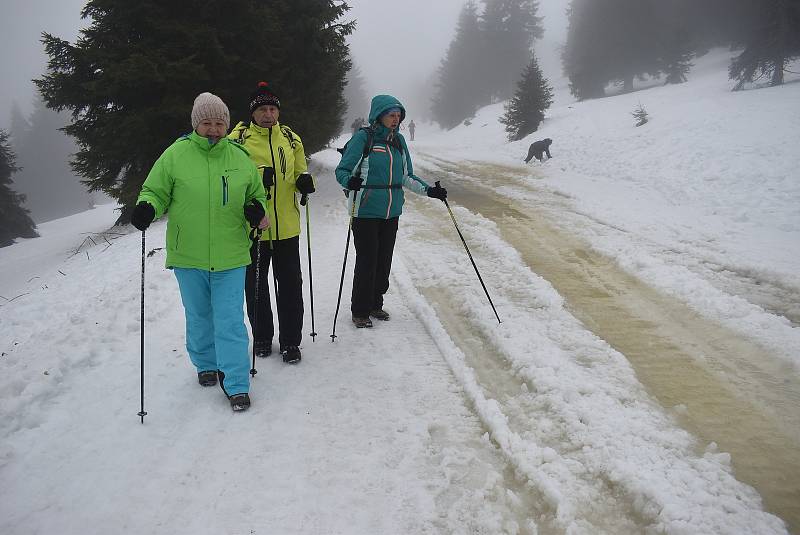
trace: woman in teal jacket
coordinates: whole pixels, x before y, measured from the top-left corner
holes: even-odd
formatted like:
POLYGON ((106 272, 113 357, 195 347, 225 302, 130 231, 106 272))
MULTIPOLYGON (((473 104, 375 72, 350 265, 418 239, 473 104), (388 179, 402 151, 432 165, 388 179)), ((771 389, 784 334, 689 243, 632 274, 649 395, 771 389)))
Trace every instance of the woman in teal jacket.
POLYGON ((438 186, 430 186, 414 174, 410 155, 404 137, 397 131, 407 112, 399 100, 389 95, 378 95, 372 98, 368 128, 358 130, 347 144, 335 172, 337 180, 348 192, 348 208, 353 215, 352 226, 356 255, 351 304, 352 319, 357 328, 372 327, 371 317, 385 321, 391 317, 383 308, 383 297, 389 286, 389 277, 398 224, 404 202, 404 188, 442 200, 446 200, 447 190, 438 186))
POLYGON ((203 93, 196 98, 192 112, 193 132, 182 137, 165 150, 154 165, 144 183, 131 218, 131 223, 143 232, 155 218, 169 212, 166 242, 166 267, 174 270, 186 315, 186 347, 202 386, 214 386, 218 380, 235 411, 245 410, 250 407, 248 337, 243 315, 245 270, 250 261, 249 227, 266 227, 264 188, 256 168, 243 148, 225 137, 229 124, 229 110, 220 98, 208 93, 203 93))

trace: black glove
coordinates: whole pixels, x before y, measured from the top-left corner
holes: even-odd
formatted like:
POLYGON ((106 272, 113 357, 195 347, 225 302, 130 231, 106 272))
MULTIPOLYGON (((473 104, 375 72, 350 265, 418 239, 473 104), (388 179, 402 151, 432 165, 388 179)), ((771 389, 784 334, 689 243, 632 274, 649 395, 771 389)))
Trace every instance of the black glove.
POLYGON ((437 181, 433 187, 428 187, 426 196, 444 201, 447 199, 447 190, 439 185, 440 183, 437 181))
POLYGON ((303 195, 307 195, 315 192, 315 190, 312 176, 307 173, 301 173, 296 180, 295 184, 297 191, 303 195))
POLYGON ((147 202, 143 201, 137 204, 134 208, 131 215, 131 222, 135 228, 141 231, 145 231, 149 227, 155 216, 155 210, 153 206, 147 202))
POLYGON ((347 186, 347 190, 358 191, 361 189, 363 181, 360 177, 353 176, 348 180, 347 186))
POLYGON ((262 172, 262 182, 266 190, 274 185, 274 177, 275 173, 274 168, 266 166, 259 166, 259 168, 262 172))
POLYGON ((258 201, 254 199, 244 207, 244 211, 245 217, 252 228, 257 228, 259 224, 265 215, 265 211, 262 205, 258 201))

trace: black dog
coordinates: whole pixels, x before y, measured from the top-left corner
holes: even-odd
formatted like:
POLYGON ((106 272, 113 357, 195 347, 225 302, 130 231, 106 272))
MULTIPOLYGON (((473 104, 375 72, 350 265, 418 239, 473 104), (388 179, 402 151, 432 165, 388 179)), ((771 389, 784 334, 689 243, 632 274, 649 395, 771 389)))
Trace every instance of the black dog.
POLYGON ((537 141, 531 144, 526 158, 524 163, 527 163, 534 157, 541 162, 543 159, 543 154, 546 154, 549 160, 552 157, 550 153, 549 148, 552 143, 552 139, 546 137, 546 139, 537 141))

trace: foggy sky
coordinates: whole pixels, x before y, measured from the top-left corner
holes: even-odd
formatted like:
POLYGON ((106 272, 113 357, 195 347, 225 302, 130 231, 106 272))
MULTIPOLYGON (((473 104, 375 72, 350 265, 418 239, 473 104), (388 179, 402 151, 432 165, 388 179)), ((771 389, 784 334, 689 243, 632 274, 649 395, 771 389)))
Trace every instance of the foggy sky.
POLYGON ((45 31, 74 43, 81 25, 80 12, 87 0, 0 0, 0 73, 0 128, 8 128, 10 124, 10 111, 13 100, 17 102, 26 116, 31 112, 35 88, 31 80, 42 75, 46 67, 47 59, 40 41, 41 33, 45 31))
MULTIPOLYGON (((360 67, 369 95, 386 92, 393 94, 405 102, 410 114, 422 103, 414 101, 419 89, 437 68, 453 36, 458 14, 467 0, 347 0, 351 8, 344 20, 358 20, 357 30, 349 38, 354 61, 360 67)), ((85 25, 79 15, 87 0, 0 0, 0 40, 0 62, 3 74, 0 78, 0 127, 9 128, 11 103, 16 100, 26 115, 32 110, 34 87, 30 80, 42 75, 46 66, 46 58, 39 38, 43 30, 74 43, 79 29, 85 25)), ((563 40, 567 0, 540 0, 539 14, 545 17, 546 41, 563 40)), ((551 58, 540 58, 543 68, 553 62, 551 58)))
MULTIPOLYGON (((354 62, 360 68, 369 96, 381 93, 390 93, 403 101, 411 117, 415 114, 414 107, 422 107, 423 103, 417 101, 419 94, 418 88, 429 80, 440 64, 453 37, 459 13, 468 0, 404 0, 399 2, 386 0, 346 0, 351 9, 346 16, 346 20, 357 20, 357 26, 349 41, 354 62)), ((548 42, 546 49, 550 51, 565 38, 567 0, 539 0, 539 15, 544 17, 545 35, 543 40, 548 42)), ((540 63, 545 71, 560 71, 560 62, 552 53, 548 53, 550 57, 540 58, 540 63)), ((483 3, 477 0, 479 12, 483 10, 483 3)))

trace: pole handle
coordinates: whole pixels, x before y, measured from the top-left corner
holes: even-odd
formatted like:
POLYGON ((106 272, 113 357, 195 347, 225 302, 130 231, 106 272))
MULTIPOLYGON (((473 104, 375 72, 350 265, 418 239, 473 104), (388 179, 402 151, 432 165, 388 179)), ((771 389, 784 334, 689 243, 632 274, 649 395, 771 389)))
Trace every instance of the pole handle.
POLYGON ((270 188, 274 185, 274 168, 264 165, 258 166, 262 171, 262 182, 266 190, 270 188))

